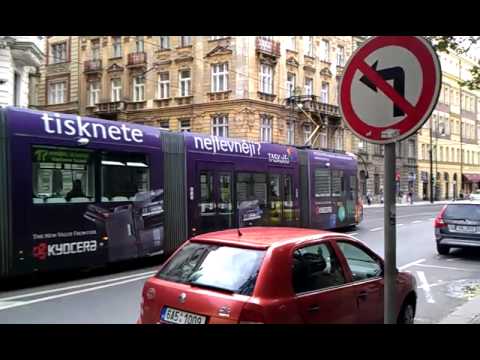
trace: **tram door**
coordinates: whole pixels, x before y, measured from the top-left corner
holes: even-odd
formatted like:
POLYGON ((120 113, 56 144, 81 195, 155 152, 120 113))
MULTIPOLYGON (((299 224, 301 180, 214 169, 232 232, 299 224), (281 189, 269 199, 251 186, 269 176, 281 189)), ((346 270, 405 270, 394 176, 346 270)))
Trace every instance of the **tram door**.
POLYGON ((194 202, 194 208, 196 223, 194 234, 197 234, 226 229, 233 227, 235 223, 234 215, 235 213, 233 197, 233 164, 200 163, 196 175, 196 194, 194 202))

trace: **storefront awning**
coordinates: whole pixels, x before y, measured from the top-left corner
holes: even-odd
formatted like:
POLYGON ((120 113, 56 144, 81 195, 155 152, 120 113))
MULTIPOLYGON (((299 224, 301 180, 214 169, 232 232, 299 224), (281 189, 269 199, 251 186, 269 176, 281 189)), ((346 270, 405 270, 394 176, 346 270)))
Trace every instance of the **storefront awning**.
POLYGON ((463 174, 464 178, 469 182, 480 182, 480 174, 463 174))

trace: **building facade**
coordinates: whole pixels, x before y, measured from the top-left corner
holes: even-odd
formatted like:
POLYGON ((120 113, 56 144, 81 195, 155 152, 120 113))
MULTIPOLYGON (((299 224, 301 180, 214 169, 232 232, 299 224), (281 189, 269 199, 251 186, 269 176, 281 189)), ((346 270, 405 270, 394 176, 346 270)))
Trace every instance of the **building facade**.
POLYGON ((39 107, 50 110, 136 122, 160 127, 174 131, 182 130, 245 138, 258 141, 303 145, 319 123, 322 128, 309 142, 317 146, 349 150, 351 143, 343 129, 337 104, 339 76, 351 51, 351 37, 291 36, 266 37, 242 36, 99 36, 77 37, 47 37, 47 60, 41 71, 43 86, 40 90, 39 107))
POLYGON ((459 198, 460 194, 468 194, 480 187, 480 149, 479 145, 480 137, 480 92, 460 87, 459 82, 471 79, 470 69, 479 61, 475 58, 451 54, 439 53, 442 69, 442 87, 438 103, 430 118, 422 129, 418 133, 418 171, 417 176, 419 195, 422 199, 430 199, 430 192, 432 188, 433 199, 452 199, 459 198))
POLYGON ((27 107, 31 105, 35 105, 39 79, 39 68, 42 64, 44 60, 44 55, 43 51, 44 45, 44 38, 40 36, 0 36, 0 107, 10 106, 27 107))

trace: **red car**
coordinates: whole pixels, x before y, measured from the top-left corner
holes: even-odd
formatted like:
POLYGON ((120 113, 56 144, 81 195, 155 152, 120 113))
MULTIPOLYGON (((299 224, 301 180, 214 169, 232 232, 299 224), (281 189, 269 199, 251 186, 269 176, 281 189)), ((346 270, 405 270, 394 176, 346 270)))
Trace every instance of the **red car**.
MULTIPOLYGON (((145 283, 142 293, 141 315, 137 323, 176 323, 180 324, 233 323, 383 323, 383 260, 363 243, 347 235, 311 229, 263 227, 250 227, 239 230, 233 229, 199 235, 186 242, 164 263, 159 272, 145 283)), ((416 280, 410 273, 399 272, 397 280, 398 323, 413 323, 416 307, 416 280)))

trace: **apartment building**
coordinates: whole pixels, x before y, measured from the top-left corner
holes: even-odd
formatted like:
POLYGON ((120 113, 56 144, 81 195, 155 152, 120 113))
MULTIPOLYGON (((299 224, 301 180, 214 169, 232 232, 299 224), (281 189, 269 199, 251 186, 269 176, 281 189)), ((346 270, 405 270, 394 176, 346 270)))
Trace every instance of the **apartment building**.
POLYGON ((351 142, 343 128, 337 103, 339 78, 351 51, 352 37, 292 36, 53 36, 47 38, 47 62, 42 68, 41 108, 57 111, 74 112, 90 116, 137 122, 175 131, 191 131, 223 136, 246 138, 257 141, 303 145, 307 141, 315 146, 349 150, 351 142), (321 131, 311 136, 317 125, 321 125, 321 131))
POLYGON ((419 190, 419 196, 424 199, 430 199, 430 189, 432 189, 434 200, 458 198, 460 193, 467 194, 479 188, 480 182, 480 149, 479 145, 480 137, 480 92, 472 91, 460 86, 459 82, 471 79, 470 70, 479 60, 469 56, 439 53, 442 69, 442 86, 439 101, 431 117, 418 133, 418 171, 417 178, 419 190))

